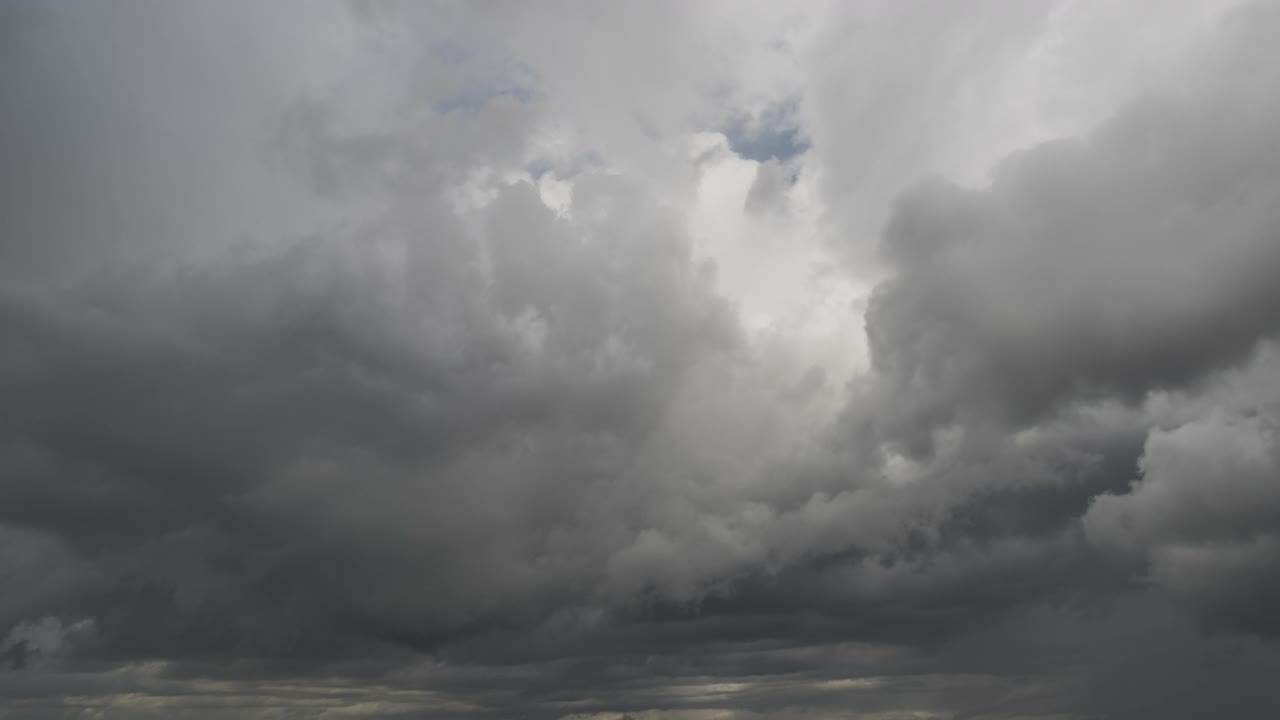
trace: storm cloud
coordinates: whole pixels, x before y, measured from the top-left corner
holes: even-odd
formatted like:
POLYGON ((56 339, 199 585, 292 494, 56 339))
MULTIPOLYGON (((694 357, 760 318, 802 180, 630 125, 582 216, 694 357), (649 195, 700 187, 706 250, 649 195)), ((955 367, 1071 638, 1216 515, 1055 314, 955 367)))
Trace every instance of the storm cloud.
POLYGON ((759 718, 1259 718, 1280 708, 1280 283, 1280 15, 1270 3, 960 4, 580 3, 12 3, 0 16, 0 646, 0 718, 298 717, 759 718))

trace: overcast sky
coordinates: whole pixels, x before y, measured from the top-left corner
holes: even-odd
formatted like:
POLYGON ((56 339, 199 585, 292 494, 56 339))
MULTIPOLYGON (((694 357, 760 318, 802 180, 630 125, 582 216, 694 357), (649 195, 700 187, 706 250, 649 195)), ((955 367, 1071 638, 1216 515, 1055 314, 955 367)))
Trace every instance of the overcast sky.
POLYGON ((1188 720, 1280 717, 1280 42, 1280 4, 1215 0, 653 0, 507 2, 11 0, 0 5, 0 720, 404 718, 574 720, 1188 720))

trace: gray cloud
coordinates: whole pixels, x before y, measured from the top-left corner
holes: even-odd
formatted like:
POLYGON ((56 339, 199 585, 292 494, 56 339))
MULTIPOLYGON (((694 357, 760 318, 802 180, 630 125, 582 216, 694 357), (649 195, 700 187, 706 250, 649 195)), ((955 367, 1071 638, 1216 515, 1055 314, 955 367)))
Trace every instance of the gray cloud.
POLYGON ((1280 576, 1275 572, 1277 513, 1280 503, 1274 486, 1280 450, 1276 434, 1276 400, 1269 390, 1242 395, 1237 387, 1274 376, 1274 348, 1269 347, 1259 360, 1249 367, 1233 392, 1220 393, 1215 407, 1201 416, 1150 431, 1141 461, 1141 476, 1127 493, 1097 496, 1084 519, 1087 532, 1095 543, 1139 558, 1147 568, 1147 579, 1191 603, 1200 615, 1212 623, 1272 635, 1279 629, 1275 607, 1280 576))
MULTIPOLYGON (((948 103, 929 93, 838 102, 827 78, 785 92, 740 70, 782 50, 731 57, 714 13, 671 3, 610 13, 455 4, 322 6, 314 15, 247 4, 187 9, 128 3, 116 14, 77 5, 11 8, 0 141, 15 160, 1 168, 0 398, 0 717, 615 717, 1124 718, 1247 716, 1275 708, 1277 552, 1276 330, 1278 251, 1274 7, 1229 13, 1213 46, 1177 88, 1136 98, 1087 135, 1034 145, 1004 159, 981 189, 930 179, 881 208, 898 180, 931 155, 878 124, 831 135, 842 116, 934 123, 948 103), (684 152, 681 142, 784 105, 796 135, 728 137, 728 147, 762 160, 733 211, 782 224, 818 172, 826 230, 850 232, 860 207, 890 214, 880 245, 885 274, 871 292, 864 319, 871 364, 842 387, 824 358, 785 354, 805 341, 795 328, 752 329, 690 231, 688 198, 713 153, 684 152), (633 28, 670 29, 669 47, 604 46, 633 28), (662 80, 688 64, 687 83, 662 80)), ((886 14, 892 38, 947 39, 943 60, 989 34, 1000 42, 951 70, 986 89, 986 69, 1047 20, 1035 11, 982 8, 990 27, 912 7, 886 14)), ((871 42, 889 69, 943 87, 950 73, 871 42)), ((879 13, 835 9, 834 28, 874 22, 879 13)), ((855 65, 820 31, 807 51, 855 65)), ((743 21, 724 36, 774 37, 743 21)))
MULTIPOLYGON (((1280 106, 1262 88, 1267 80, 1239 80, 1233 63, 1178 96, 1141 99, 1084 139, 1052 142, 1017 154, 1002 163, 990 188, 972 191, 942 182, 930 182, 903 196, 886 231, 882 248, 896 276, 878 287, 866 318, 872 358, 887 396, 876 420, 886 437, 916 452, 927 448, 932 430, 952 424, 993 423, 1006 427, 1026 426, 1073 401, 1112 397, 1140 400, 1153 389, 1186 387, 1216 370, 1242 364, 1261 340, 1280 330, 1274 275, 1280 263, 1273 209, 1278 179, 1271 149, 1280 139, 1273 129, 1280 106)), ((1269 27, 1273 18, 1261 11, 1223 29, 1223 44, 1253 48, 1259 27, 1269 27)))

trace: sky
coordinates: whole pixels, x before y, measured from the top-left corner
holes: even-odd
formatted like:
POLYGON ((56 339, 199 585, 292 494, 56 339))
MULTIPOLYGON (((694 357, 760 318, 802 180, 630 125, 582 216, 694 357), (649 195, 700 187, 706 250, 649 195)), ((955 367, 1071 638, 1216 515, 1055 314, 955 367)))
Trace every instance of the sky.
POLYGON ((1280 223, 1280 3, 1230 0, 655 0, 651 1, 9 0, 0 14, 0 720, 415 718, 569 720, 1184 720, 1280 717, 1280 223))

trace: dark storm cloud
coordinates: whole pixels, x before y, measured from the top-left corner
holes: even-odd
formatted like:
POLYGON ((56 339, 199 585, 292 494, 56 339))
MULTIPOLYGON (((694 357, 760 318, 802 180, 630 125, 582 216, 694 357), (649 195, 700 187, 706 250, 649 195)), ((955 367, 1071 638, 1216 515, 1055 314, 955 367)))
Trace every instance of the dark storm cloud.
MULTIPOLYGON (((1279 167, 1274 162, 1280 115, 1269 74, 1243 76, 1242 64, 1257 68, 1271 45, 1261 38, 1278 22, 1274 8, 1253 8, 1227 18, 1219 53, 1182 96, 1142 98, 1084 139, 1058 141, 1016 154, 1001 165, 990 188, 974 191, 939 182, 925 184, 903 197, 884 237, 884 253, 896 273, 876 290, 866 318, 875 376, 849 414, 862 443, 884 443, 918 458, 938 453, 938 444, 987 449, 995 438, 1031 428, 1038 434, 1075 408, 1114 401, 1140 407, 1152 397, 1198 398, 1197 417, 1150 418, 1125 432, 1130 436, 1155 422, 1143 452, 1122 453, 1110 481, 1075 487, 1046 507, 1062 521, 1079 516, 1093 495, 1105 491, 1087 514, 1091 537, 1111 549, 1122 547, 1151 563, 1151 580, 1191 597, 1211 617, 1225 625, 1274 632, 1276 586, 1274 555, 1276 447, 1273 394, 1254 394, 1243 402, 1229 389, 1251 377, 1270 375, 1270 353, 1251 361, 1280 328, 1275 278, 1280 269, 1279 167)), ((964 470, 952 449, 930 462, 951 482, 964 470)), ((981 490, 976 509, 986 520, 1006 514, 981 490)), ((1025 495, 1014 507, 1013 523, 1026 522, 1036 510, 1025 495)))
POLYGON ((315 611, 378 632, 424 614, 422 636, 455 628, 572 585, 554 547, 557 525, 573 526, 576 496, 623 471, 654 424, 682 369, 703 347, 732 337, 719 309, 678 253, 657 251, 664 229, 633 227, 645 254, 630 254, 624 243, 567 257, 560 249, 568 239, 528 186, 515 186, 495 202, 493 281, 486 281, 459 232, 435 218, 404 245, 389 237, 311 238, 274 257, 211 263, 143 277, 124 276, 72 295, 16 290, 3 300, 11 341, 3 380, 9 408, 3 521, 52 532, 95 559, 107 582, 132 577, 132 587, 89 588, 90 601, 133 608, 99 620, 104 637, 144 653, 244 649, 294 652, 294 642, 328 642, 329 627, 295 639, 296 625, 315 611), (404 254, 394 271, 378 266, 378 255, 353 252, 381 242, 404 254), (507 250, 498 243, 513 232, 524 242, 507 250), (264 608, 284 617, 255 617, 264 608))
POLYGON ((1280 397, 1273 388, 1276 367, 1276 347, 1268 346, 1261 356, 1214 397, 1213 405, 1193 418, 1150 432, 1140 463, 1141 477, 1127 494, 1106 494, 1095 499, 1084 521, 1090 538, 1103 547, 1144 560, 1149 581, 1190 603, 1209 624, 1275 636, 1280 634, 1280 573, 1276 571, 1280 548, 1280 474, 1280 397))
MULTIPOLYGON (((0 664, 0 717, 149 717, 227 714, 560 717, 574 713, 737 710, 739 718, 918 712, 956 718, 1079 717, 1186 718, 1274 707, 1280 546, 1277 364, 1269 341, 1280 328, 1280 119, 1272 10, 1231 15, 1216 53, 1180 93, 1138 99, 1086 137, 1038 145, 1006 159, 983 190, 930 181, 901 197, 882 241, 890 276, 875 289, 865 320, 873 367, 851 383, 842 417, 791 440, 787 411, 827 386, 822 370, 778 378, 714 288, 714 267, 697 259, 682 216, 642 181, 548 155, 551 99, 523 65, 489 62, 483 42, 499 43, 446 4, 437 8, 481 50, 400 44, 393 29, 413 12, 338 14, 311 28, 323 52, 281 58, 267 41, 232 59, 219 45, 245 24, 267 39, 286 33, 274 14, 141 8, 98 26, 68 9, 19 9, 0 137, 18 161, 4 165, 0 378, 0 664), (304 80, 334 43, 371 43, 386 53, 345 90, 304 80), (157 113, 207 83, 217 112, 157 113), (559 210, 520 170, 573 180, 559 210), (270 56, 293 70, 252 78, 249 67, 270 56), (235 242, 262 221, 267 240, 235 242)), ((762 159, 748 209, 774 209, 798 162, 799 136, 770 115, 770 126, 729 138, 739 153, 762 159)))
MULTIPOLYGON (((733 319, 705 287, 678 229, 626 182, 602 177, 579 184, 573 208, 584 219, 571 226, 543 205, 529 184, 513 184, 465 222, 445 195, 479 161, 519 164, 527 107, 499 96, 481 108, 428 114, 390 132, 343 130, 329 100, 302 99, 284 113, 272 155, 326 199, 355 203, 374 196, 385 205, 376 218, 261 248, 234 248, 190 261, 177 246, 139 266, 124 258, 71 285, 45 285, 38 276, 6 283, 0 307, 8 338, 0 381, 5 399, 0 521, 14 538, 5 626, 49 614, 93 620, 100 653, 116 657, 330 656, 372 643, 427 649, 492 622, 524 625, 594 589, 589 571, 625 531, 581 515, 580 500, 626 477, 688 366, 707 350, 733 347, 733 319), (25 580, 36 557, 46 558, 46 575, 25 580)), ((21 226, 6 235, 35 248, 53 230, 21 226)), ((92 253, 94 238, 77 237, 92 253)))
POLYGON ((1274 12, 1257 9, 1222 29, 1231 56, 1181 95, 1142 98, 1085 138, 1051 142, 1016 154, 1002 162, 989 189, 971 190, 935 180, 901 197, 883 238, 883 251, 896 276, 876 289, 866 320, 873 363, 885 386, 877 423, 886 438, 916 452, 927 449, 932 431, 946 426, 993 423, 1003 427, 1024 427, 1072 401, 1114 397, 1138 401, 1150 390, 1189 386, 1213 371, 1243 363, 1260 340, 1280 331, 1280 291, 1273 280, 1280 268, 1277 204, 1280 103, 1269 89, 1276 81, 1262 29, 1275 26, 1274 12))

